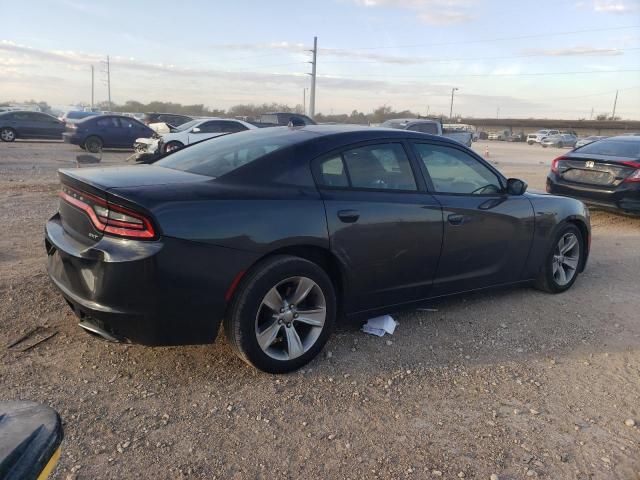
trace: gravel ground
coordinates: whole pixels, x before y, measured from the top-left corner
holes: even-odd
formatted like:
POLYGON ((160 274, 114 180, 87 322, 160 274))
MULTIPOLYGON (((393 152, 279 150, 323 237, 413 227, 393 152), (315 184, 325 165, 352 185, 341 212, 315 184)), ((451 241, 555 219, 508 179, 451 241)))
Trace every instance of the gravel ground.
MULTIPOLYGON (((550 296, 526 287, 467 295, 431 303, 434 311, 409 311, 393 313, 400 324, 393 337, 376 338, 365 335, 352 325, 339 326, 322 354, 303 371, 278 377, 257 372, 235 357, 222 334, 214 345, 170 348, 152 348, 103 342, 82 332, 63 300, 46 279, 42 226, 57 207, 55 169, 75 165, 76 148, 53 142, 18 142, 0 145, 0 399, 29 399, 47 403, 61 412, 66 430, 62 456, 55 479, 140 478, 471 478, 628 479, 640 479, 640 292, 638 288, 640 220, 597 211, 592 212, 593 236, 592 255, 587 270, 568 293, 550 296), (24 353, 8 350, 3 346, 36 325, 58 334, 24 353)), ((543 188, 547 167, 559 151, 518 144, 480 142, 473 147, 482 152, 489 144, 490 158, 505 174, 525 179, 532 188, 543 188)), ((121 164, 129 153, 115 151, 104 154, 104 164, 121 164)))

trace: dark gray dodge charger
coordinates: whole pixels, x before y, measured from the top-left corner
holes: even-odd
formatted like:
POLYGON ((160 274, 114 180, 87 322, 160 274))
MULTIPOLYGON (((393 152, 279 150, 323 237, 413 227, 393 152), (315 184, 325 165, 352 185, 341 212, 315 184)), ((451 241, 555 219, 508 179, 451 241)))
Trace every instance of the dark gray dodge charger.
POLYGON ((557 294, 570 288, 586 265, 590 244, 589 212, 581 201, 552 195, 527 193, 524 181, 508 179, 468 148, 444 138, 410 131, 334 125, 328 126, 281 127, 248 131, 205 141, 176 152, 151 165, 60 170, 61 187, 59 211, 45 224, 49 275, 79 319, 81 327, 107 338, 153 345, 213 343, 221 322, 232 345, 243 360, 264 371, 279 373, 295 370, 313 359, 324 346, 337 319, 359 319, 423 304, 427 299, 496 286, 528 282, 545 291, 557 294))

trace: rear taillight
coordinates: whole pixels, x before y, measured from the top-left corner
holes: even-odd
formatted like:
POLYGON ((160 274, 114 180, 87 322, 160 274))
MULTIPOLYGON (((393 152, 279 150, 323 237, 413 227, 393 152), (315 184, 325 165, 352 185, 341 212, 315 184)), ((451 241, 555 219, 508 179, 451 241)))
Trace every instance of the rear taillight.
POLYGON ((627 176, 623 182, 628 183, 636 182, 640 182, 640 161, 634 161, 630 162, 623 162, 624 165, 631 167, 636 168, 636 170, 632 172, 629 176, 627 176))
POLYGON ((640 168, 638 169, 637 169, 628 176, 624 181, 626 183, 636 182, 640 182, 640 168))
POLYGON ((118 205, 111 204, 100 198, 95 196, 69 187, 65 185, 60 193, 62 200, 85 212, 96 229, 104 233, 120 237, 142 239, 151 239, 155 237, 155 232, 151 221, 143 215, 139 213, 118 205))
POLYGON ((560 156, 552 161, 551 166, 551 171, 554 173, 558 173, 558 165, 561 160, 565 160, 567 158, 564 156, 560 156))

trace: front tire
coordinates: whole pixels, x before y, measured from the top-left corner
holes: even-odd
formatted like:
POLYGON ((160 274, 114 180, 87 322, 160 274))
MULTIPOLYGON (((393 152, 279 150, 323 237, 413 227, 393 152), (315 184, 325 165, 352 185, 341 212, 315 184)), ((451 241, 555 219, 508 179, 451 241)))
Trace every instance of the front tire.
POLYGON ((258 369, 270 373, 287 373, 298 369, 312 360, 323 348, 331 333, 336 318, 336 298, 333 285, 327 273, 315 263, 298 257, 279 255, 263 260, 247 274, 238 288, 224 322, 225 333, 237 355, 246 362, 258 369))
POLYGON ((14 142, 17 136, 15 131, 11 128, 6 127, 1 129, 0 132, 0 139, 5 142, 14 142))
POLYGON ((550 250, 545 259, 545 262, 535 282, 535 287, 540 290, 550 293, 561 293, 569 289, 575 282, 579 274, 579 271, 583 263, 584 253, 584 240, 580 231, 574 224, 567 224, 561 228, 555 237, 550 250))

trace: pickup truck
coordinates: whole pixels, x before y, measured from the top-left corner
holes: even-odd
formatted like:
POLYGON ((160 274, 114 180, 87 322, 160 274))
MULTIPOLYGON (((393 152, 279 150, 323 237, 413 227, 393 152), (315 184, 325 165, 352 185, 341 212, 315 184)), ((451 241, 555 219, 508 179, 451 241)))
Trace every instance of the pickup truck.
POLYGON ((471 132, 454 130, 448 131, 444 129, 439 121, 426 119, 394 119, 385 121, 380 125, 383 127, 410 130, 449 138, 458 142, 470 148, 473 140, 473 135, 471 132))
POLYGON ((527 135, 527 144, 532 145, 535 143, 540 143, 545 138, 552 135, 556 135, 560 133, 559 130, 542 129, 532 134, 527 135))

